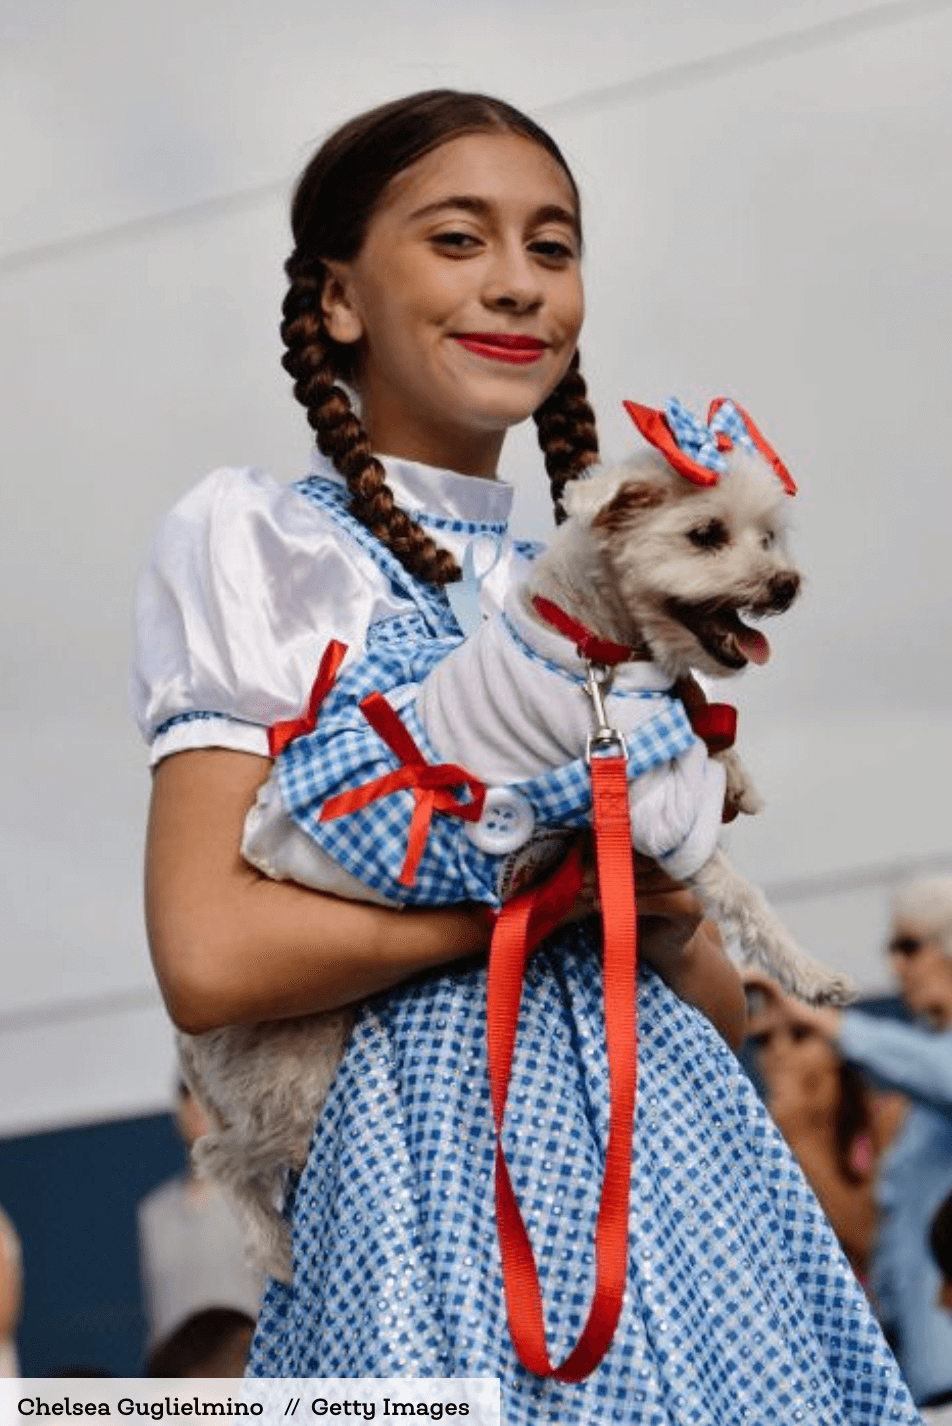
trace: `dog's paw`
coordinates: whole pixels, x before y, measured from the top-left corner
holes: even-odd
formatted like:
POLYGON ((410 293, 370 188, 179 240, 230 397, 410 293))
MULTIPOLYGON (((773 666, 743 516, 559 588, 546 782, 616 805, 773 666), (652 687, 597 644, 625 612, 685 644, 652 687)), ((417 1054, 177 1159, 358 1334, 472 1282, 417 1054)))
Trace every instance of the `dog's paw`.
POLYGON ((725 810, 732 815, 740 811, 747 815, 757 815, 763 808, 764 804, 742 760, 732 747, 716 755, 718 761, 724 768, 726 777, 725 798, 725 810))
POLYGON ((824 982, 814 987, 809 1003, 815 1005, 822 1005, 840 1007, 847 1005, 857 1000, 858 990, 855 984, 848 976, 837 973, 827 973, 824 982))
POLYGON ((832 971, 807 957, 800 952, 794 964, 787 960, 782 967, 774 963, 771 967, 771 973, 785 991, 806 1004, 817 1006, 844 1006, 854 1001, 858 993, 856 986, 848 976, 832 971))

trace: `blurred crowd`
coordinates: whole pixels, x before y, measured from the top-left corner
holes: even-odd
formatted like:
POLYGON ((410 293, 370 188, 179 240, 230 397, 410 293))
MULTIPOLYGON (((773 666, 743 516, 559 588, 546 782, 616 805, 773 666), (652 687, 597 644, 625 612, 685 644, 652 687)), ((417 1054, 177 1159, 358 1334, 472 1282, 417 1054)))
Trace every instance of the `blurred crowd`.
MULTIPOLYGON (((246 1265, 240 1226, 217 1188, 188 1169, 154 1188, 138 1205, 137 1216, 140 1273, 147 1333, 143 1346, 143 1376, 153 1378, 238 1378, 244 1374, 263 1285, 246 1265)), ((0 1209, 0 1376, 19 1376, 15 1339, 23 1298, 22 1256, 16 1230, 0 1209)), ((186 1150, 208 1129, 202 1111, 182 1082, 178 1083, 175 1121, 186 1150)), ((64 1364, 50 1375, 61 1377, 111 1376, 111 1372, 93 1363, 64 1364)))
MULTIPOLYGON (((749 1020, 745 1060, 781 1133, 803 1169, 868 1295, 928 1423, 952 1422, 952 875, 911 881, 895 896, 886 952, 899 999, 844 1010, 808 1007, 792 999, 760 972, 746 977, 749 1020)), ((244 1372, 262 1285, 245 1265, 239 1226, 214 1186, 187 1170, 155 1188, 138 1207, 140 1266, 148 1334, 144 1347, 146 1377, 237 1377, 244 1372)), ((22 1299, 21 1253, 15 1229, 0 1210, 0 1375, 17 1375, 16 1330, 22 1299)), ((199 1107, 180 1084, 175 1121, 187 1147, 206 1130, 199 1107)), ((109 1375, 85 1364, 61 1369, 56 1375, 109 1375)))
POLYGON ((873 1007, 842 1010, 806 1007, 787 996, 760 974, 748 975, 749 1051, 770 1112, 800 1163, 870 1299, 916 1399, 930 1422, 952 1421, 952 875, 916 880, 901 888, 894 901, 886 952, 906 1019, 872 1013, 873 1007))

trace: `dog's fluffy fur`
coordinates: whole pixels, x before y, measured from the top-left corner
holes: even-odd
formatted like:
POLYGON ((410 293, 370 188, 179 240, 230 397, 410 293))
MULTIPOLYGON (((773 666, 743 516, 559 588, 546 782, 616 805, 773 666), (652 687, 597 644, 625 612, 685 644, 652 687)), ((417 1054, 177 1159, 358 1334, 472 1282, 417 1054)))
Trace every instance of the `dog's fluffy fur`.
MULTIPOLYGON (((797 596, 802 580, 787 550, 787 495, 773 471, 759 455, 735 448, 728 472, 713 486, 699 487, 674 473, 660 455, 651 452, 632 463, 601 472, 568 486, 565 503, 571 519, 559 529, 533 580, 534 592, 571 605, 576 618, 622 644, 645 645, 653 660, 675 680, 696 671, 717 677, 732 675, 770 655, 766 640, 743 619, 783 613, 797 596)), ((690 881, 708 913, 728 932, 734 931, 745 956, 757 959, 786 990, 810 1003, 845 1002, 852 992, 849 982, 806 957, 779 922, 761 893, 738 876, 719 849, 690 881)), ((761 810, 760 798, 734 750, 721 755, 727 769, 728 799, 748 814, 761 810)))
MULTIPOLYGON (((735 448, 728 473, 712 487, 699 487, 679 476, 653 450, 623 465, 595 470, 566 487, 565 504, 569 518, 558 530, 550 548, 533 566, 522 596, 530 610, 532 596, 542 594, 600 636, 640 650, 675 680, 696 671, 717 677, 739 672, 751 660, 762 663, 768 652, 766 640, 743 619, 783 612, 796 596, 801 579, 787 552, 785 533, 787 494, 761 457, 735 448)), ((251 1259, 262 1269, 286 1280, 291 1275, 289 1232, 276 1206, 287 1170, 303 1166, 313 1127, 345 1047, 353 1016, 348 1010, 179 1039, 185 1075, 216 1128, 195 1146, 197 1165, 229 1190, 245 1226, 251 1259)), ((777 920, 761 893, 741 879, 718 849, 691 880, 707 912, 786 989, 811 1002, 847 999, 850 986, 804 956, 777 920)), ((760 800, 735 753, 724 754, 729 799, 743 811, 757 812, 760 800)))

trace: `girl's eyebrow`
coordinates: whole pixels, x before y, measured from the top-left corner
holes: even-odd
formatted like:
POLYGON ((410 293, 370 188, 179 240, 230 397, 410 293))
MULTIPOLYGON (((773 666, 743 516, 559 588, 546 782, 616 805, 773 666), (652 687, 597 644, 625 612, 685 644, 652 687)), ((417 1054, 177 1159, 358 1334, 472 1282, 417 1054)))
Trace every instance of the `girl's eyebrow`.
MULTIPOLYGON (((485 219, 491 215, 493 205, 485 199, 470 195, 452 195, 422 206, 409 215, 410 221, 432 216, 446 210, 463 210, 485 219)), ((577 233, 579 228, 578 217, 574 212, 558 204, 547 204, 539 208, 532 216, 532 223, 559 222, 571 227, 577 233)))

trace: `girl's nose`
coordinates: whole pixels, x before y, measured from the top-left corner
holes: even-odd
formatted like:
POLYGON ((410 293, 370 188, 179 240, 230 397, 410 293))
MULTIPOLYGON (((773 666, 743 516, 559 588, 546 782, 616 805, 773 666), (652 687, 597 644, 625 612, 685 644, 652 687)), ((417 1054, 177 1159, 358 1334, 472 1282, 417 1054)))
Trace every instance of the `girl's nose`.
POLYGON ((538 270, 520 243, 517 247, 506 247, 500 250, 495 260, 487 271, 483 291, 483 302, 493 310, 532 311, 540 305, 544 293, 538 270))

